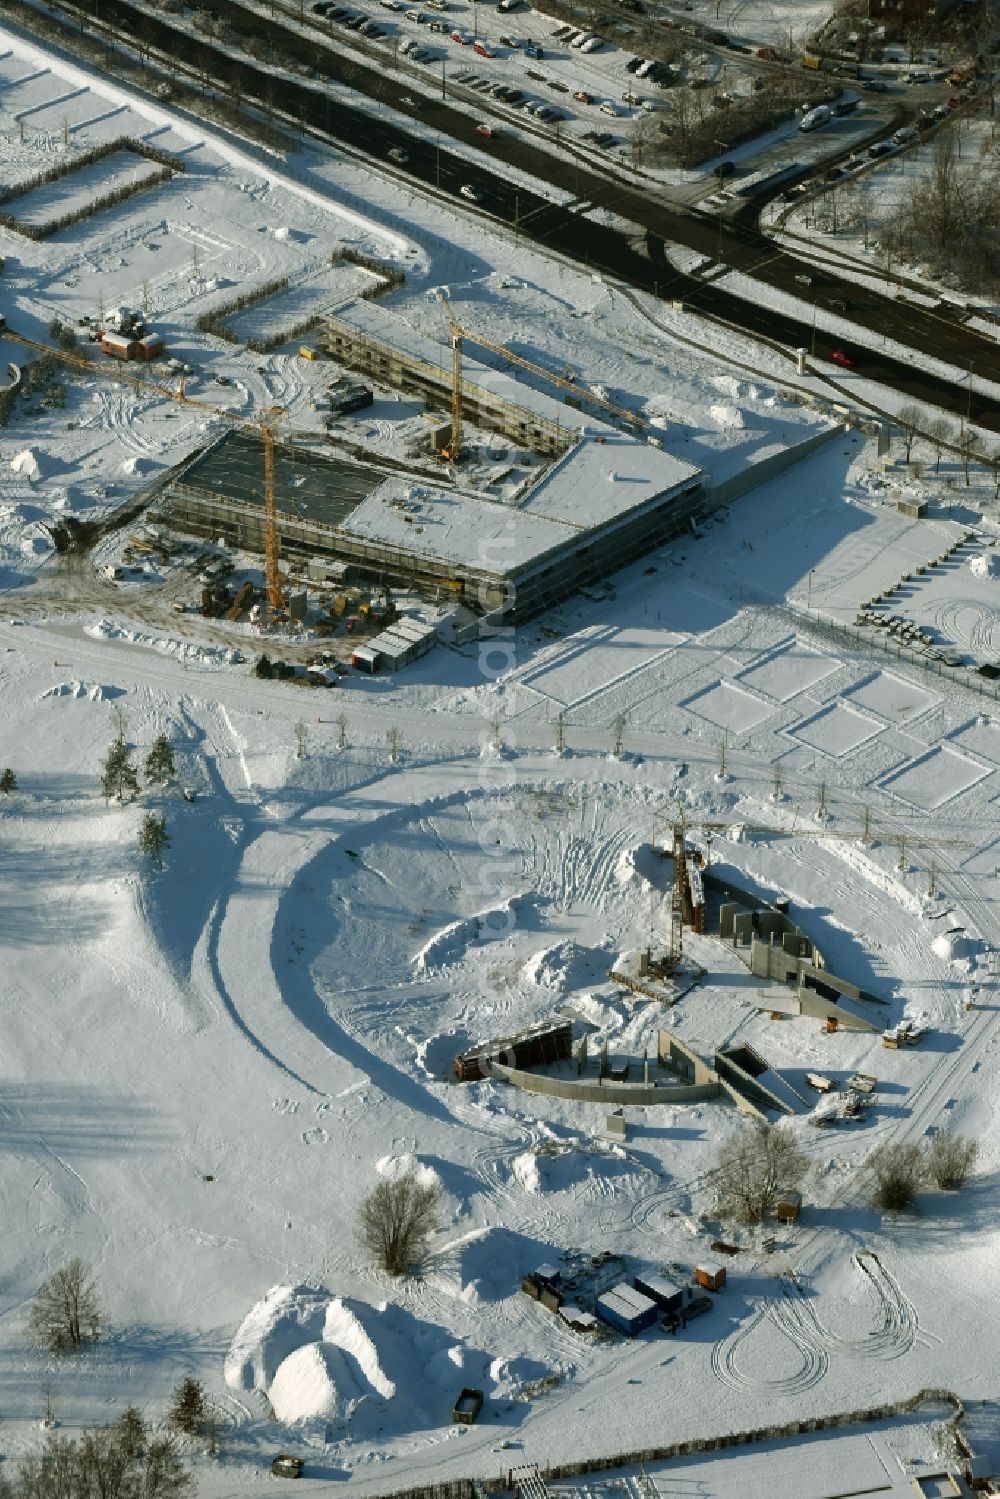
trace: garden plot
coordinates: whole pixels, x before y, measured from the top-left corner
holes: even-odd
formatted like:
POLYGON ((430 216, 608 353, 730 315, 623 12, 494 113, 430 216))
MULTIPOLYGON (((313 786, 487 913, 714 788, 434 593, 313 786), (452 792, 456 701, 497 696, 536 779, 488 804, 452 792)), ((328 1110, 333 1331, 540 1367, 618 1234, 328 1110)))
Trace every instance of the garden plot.
POLYGON ((892 672, 880 671, 842 694, 856 707, 868 709, 896 725, 912 722, 941 700, 938 695, 892 672))
POLYGON ((526 679, 539 692, 566 706, 577 703, 634 674, 671 650, 684 639, 683 635, 665 630, 635 627, 613 629, 581 641, 575 651, 526 679))
POLYGON ((884 725, 843 703, 838 701, 786 731, 789 736, 832 758, 842 758, 883 732, 884 725))
POLYGON ((741 688, 727 682, 719 682, 679 704, 718 727, 737 734, 750 729, 762 722, 776 711, 774 705, 741 688))
POLYGON ((223 319, 225 325, 243 342, 253 341, 262 344, 270 344, 283 333, 290 338, 300 335, 305 325, 318 320, 341 303, 349 300, 378 284, 379 278, 366 269, 344 261, 327 267, 312 276, 261 300, 223 319))
POLYGON ((926 811, 937 809, 986 778, 992 771, 947 746, 937 746, 926 754, 882 780, 881 787, 913 806, 926 811))
POLYGON ((959 746, 995 763, 1000 765, 1000 724, 988 718, 982 717, 949 735, 950 744, 959 746))
POLYGON ((85 210, 95 200, 124 189, 129 189, 147 180, 151 183, 162 177, 164 167, 124 148, 52 182, 36 188, 9 200, 7 208, 22 224, 38 227, 54 219, 85 210))
POLYGON ((783 703, 827 677, 842 664, 837 660, 827 657, 796 640, 786 642, 770 653, 763 656, 736 676, 741 684, 759 691, 783 703))

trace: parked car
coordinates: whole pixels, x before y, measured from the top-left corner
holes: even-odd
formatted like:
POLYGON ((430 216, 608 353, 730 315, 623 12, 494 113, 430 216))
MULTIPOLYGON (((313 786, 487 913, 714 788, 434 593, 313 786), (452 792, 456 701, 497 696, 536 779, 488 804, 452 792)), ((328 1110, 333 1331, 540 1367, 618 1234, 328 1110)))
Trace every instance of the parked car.
POLYGON ((525 49, 524 48, 526 57, 536 60, 542 59, 544 55, 542 47, 534 42, 526 44, 525 49))
POLYGON ((885 155, 891 152, 893 148, 890 142, 884 141, 877 141, 868 147, 868 154, 870 158, 876 159, 885 155))
POLYGON ((852 355, 842 349, 834 349, 831 354, 831 361, 846 369, 851 369, 855 368, 856 361, 852 355))
POLYGON ((635 56, 630 59, 626 65, 626 70, 630 73, 635 73, 639 67, 643 65, 644 61, 643 57, 635 56))
POLYGON ((578 90, 573 93, 573 98, 578 102, 589 105, 593 103, 593 96, 584 90, 578 90))

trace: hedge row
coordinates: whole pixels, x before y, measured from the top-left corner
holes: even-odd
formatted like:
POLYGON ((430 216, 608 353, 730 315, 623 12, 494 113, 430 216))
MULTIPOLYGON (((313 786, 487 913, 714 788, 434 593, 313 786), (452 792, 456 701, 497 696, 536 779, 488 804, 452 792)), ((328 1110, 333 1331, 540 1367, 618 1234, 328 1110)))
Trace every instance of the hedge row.
POLYGON ((114 207, 141 192, 171 179, 174 174, 173 168, 162 167, 151 175, 123 185, 117 189, 92 199, 75 209, 37 225, 28 224, 17 219, 14 215, 0 211, 0 225, 12 230, 33 241, 40 241, 59 231, 108 208, 114 207))
POLYGON ((241 341, 233 331, 224 324, 224 319, 258 302, 262 301, 287 289, 289 285, 288 276, 283 276, 221 304, 198 318, 195 324, 199 331, 210 334, 235 345, 241 341))
POLYGON ((332 265, 347 263, 363 268, 378 278, 378 284, 364 289, 360 294, 362 299, 373 300, 405 284, 405 274, 401 269, 387 265, 373 257, 347 246, 340 246, 331 253, 330 261, 332 265))
POLYGON ((51 184, 115 153, 128 152, 139 155, 177 172, 184 172, 187 166, 183 160, 163 150, 131 137, 119 137, 67 158, 18 183, 0 188, 0 205, 6 204, 39 188, 51 184))

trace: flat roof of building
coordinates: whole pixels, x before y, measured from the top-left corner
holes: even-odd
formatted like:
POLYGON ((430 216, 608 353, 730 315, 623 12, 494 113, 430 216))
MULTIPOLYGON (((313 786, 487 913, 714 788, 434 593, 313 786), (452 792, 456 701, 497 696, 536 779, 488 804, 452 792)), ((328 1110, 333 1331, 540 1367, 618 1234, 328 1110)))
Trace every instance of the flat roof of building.
MULTIPOLYGON (((278 512, 332 526, 339 526, 368 495, 383 482, 383 475, 376 470, 343 461, 295 445, 280 443, 280 431, 274 449, 275 502, 278 512)), ((259 433, 237 429, 228 433, 186 469, 180 482, 217 493, 232 501, 263 506, 263 444, 259 433)))

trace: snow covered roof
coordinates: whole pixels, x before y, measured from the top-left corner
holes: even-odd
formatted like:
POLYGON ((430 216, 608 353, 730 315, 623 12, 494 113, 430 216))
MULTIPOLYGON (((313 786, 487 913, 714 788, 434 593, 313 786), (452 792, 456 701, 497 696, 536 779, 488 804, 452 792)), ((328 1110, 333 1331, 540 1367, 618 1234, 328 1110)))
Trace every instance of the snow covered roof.
POLYGON ((698 469, 636 438, 606 426, 595 433, 588 433, 548 469, 518 506, 519 512, 552 519, 587 529, 629 512, 698 477, 698 469))

